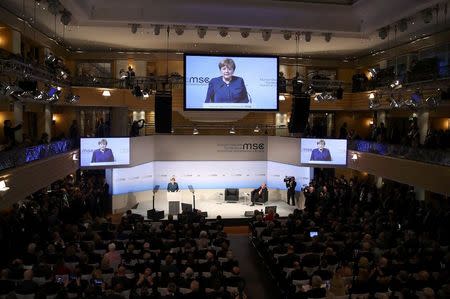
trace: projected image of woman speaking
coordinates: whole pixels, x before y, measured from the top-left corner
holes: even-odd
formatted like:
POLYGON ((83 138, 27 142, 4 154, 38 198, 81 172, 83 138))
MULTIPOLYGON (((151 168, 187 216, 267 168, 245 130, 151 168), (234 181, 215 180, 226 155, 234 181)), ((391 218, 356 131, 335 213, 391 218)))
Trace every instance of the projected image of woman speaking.
POLYGON ((229 58, 221 60, 218 66, 220 71, 222 75, 219 77, 213 78, 210 80, 206 97, 205 103, 248 103, 249 100, 247 92, 244 81, 241 77, 233 76, 236 68, 235 62, 229 58))

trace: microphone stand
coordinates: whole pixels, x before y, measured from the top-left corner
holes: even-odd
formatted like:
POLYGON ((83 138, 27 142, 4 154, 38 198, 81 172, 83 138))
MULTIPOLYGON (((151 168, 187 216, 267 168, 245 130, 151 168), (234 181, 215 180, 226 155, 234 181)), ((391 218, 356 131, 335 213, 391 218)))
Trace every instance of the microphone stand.
POLYGON ((194 212, 196 208, 195 207, 195 194, 193 191, 193 210, 194 212))

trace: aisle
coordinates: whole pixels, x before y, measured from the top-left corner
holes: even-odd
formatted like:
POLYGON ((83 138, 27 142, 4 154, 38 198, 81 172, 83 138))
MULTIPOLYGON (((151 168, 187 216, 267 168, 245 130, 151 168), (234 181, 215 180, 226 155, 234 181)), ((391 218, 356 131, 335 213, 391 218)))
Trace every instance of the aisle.
POLYGON ((245 291, 249 299, 278 299, 279 295, 276 289, 276 285, 272 280, 264 265, 261 261, 255 250, 249 241, 248 234, 228 234, 228 237, 231 243, 231 248, 233 251, 234 255, 240 263, 241 276, 246 280, 246 287, 245 291))

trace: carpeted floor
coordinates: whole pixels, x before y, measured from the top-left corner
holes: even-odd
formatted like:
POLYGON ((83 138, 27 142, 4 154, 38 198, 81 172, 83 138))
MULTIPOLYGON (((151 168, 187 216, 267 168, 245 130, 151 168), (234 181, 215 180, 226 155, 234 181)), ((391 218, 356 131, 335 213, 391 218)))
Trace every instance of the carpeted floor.
POLYGON ((249 299, 279 299, 280 295, 277 289, 277 285, 272 279, 265 266, 262 262, 256 251, 249 241, 249 237, 248 234, 228 234, 231 244, 231 248, 235 257, 238 259, 240 265, 241 275, 246 280, 246 285, 245 292, 249 299))

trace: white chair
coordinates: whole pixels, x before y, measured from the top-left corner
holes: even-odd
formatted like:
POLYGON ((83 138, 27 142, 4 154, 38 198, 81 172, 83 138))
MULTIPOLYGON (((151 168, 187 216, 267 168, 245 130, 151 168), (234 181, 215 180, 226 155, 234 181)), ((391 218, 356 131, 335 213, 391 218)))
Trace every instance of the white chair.
POLYGON ((81 276, 81 280, 89 281, 92 277, 92 275, 90 274, 84 274, 82 275, 81 276))
POLYGON ((238 288, 236 287, 227 286, 226 289, 226 291, 232 294, 237 294, 238 292, 238 288))
POLYGON ((46 278, 44 277, 33 277, 33 279, 32 280, 37 284, 40 286, 44 284, 46 282, 46 278))
POLYGON ((167 288, 158 288, 158 292, 159 292, 161 296, 167 296, 168 294, 169 293, 167 288))
POLYGON ((125 299, 129 299, 131 291, 132 290, 125 290, 120 293, 122 297, 123 296, 125 299))
POLYGON ((35 298, 35 294, 16 294, 18 293, 15 294, 17 299, 33 299, 35 298))
POLYGON ((68 293, 67 295, 69 299, 73 299, 78 297, 78 294, 76 293, 68 293))
POLYGON ((209 272, 202 272, 202 276, 205 278, 207 278, 211 277, 211 273, 209 272))
POLYGON ((304 271, 309 275, 307 276, 312 276, 313 273, 319 269, 319 267, 304 267, 304 271))
POLYGON ((55 299, 57 295, 58 294, 53 294, 49 295, 46 295, 46 299, 55 299))
POLYGON ((227 258, 219 257, 218 260, 221 264, 226 262, 229 260, 227 258))
POLYGON ((233 273, 224 271, 223 274, 224 277, 228 278, 232 276, 232 274, 233 273))
POLYGON ((391 293, 389 292, 378 292, 374 294, 374 297, 377 299, 388 299, 390 297, 391 293))
POLYGON ((291 272, 295 269, 294 268, 290 268, 284 267, 283 269, 283 273, 284 272, 286 273, 285 277, 287 278, 290 277, 291 272))
POLYGON ((184 295, 192 292, 190 289, 186 288, 181 288, 179 289, 180 293, 184 295))

